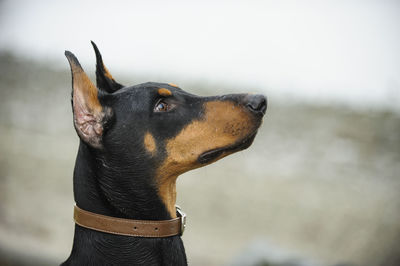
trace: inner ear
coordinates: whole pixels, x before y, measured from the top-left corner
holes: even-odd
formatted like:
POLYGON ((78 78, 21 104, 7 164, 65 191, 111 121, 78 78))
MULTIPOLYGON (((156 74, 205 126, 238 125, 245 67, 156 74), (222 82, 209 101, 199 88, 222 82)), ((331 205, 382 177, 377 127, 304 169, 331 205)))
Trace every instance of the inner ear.
POLYGON ((65 54, 70 64, 72 77, 72 101, 74 126, 80 138, 85 142, 93 147, 98 148, 102 148, 102 138, 105 124, 111 113, 111 109, 107 107, 102 106, 98 97, 99 92, 95 85, 92 82, 84 71, 76 57, 70 52, 66 50, 65 54))
POLYGON ((92 41, 90 42, 92 43, 96 56, 96 81, 98 88, 109 93, 112 93, 118 90, 124 86, 116 82, 108 70, 105 66, 103 62, 102 57, 98 48, 96 44, 92 41))

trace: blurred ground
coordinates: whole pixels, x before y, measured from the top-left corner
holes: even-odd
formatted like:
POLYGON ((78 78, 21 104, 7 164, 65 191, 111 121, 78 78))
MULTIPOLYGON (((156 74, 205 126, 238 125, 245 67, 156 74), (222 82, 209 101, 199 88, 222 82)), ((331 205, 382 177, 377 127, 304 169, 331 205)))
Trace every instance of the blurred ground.
MULTIPOLYGON (((323 106, 290 102, 275 102, 271 96, 265 121, 252 147, 210 166, 190 172, 180 177, 178 185, 178 202, 188 214, 188 228, 183 237, 190 265, 245 265, 246 255, 255 252, 266 261, 285 260, 303 261, 304 265, 333 265, 339 263, 350 263, 354 265, 400 265, 400 115, 390 111, 372 110, 356 111, 344 106, 323 106)), ((66 259, 70 252, 73 235, 72 208, 74 202, 72 192, 72 174, 78 139, 73 129, 70 102, 70 75, 67 63, 64 72, 56 72, 42 64, 15 58, 7 54, 0 54, 0 260, 1 265, 53 265, 66 259)), ((179 85, 189 91, 204 95, 215 94, 214 88, 183 81, 179 85)), ((129 83, 143 82, 135 77, 129 83)), ((217 92, 232 93, 227 88, 217 92)))

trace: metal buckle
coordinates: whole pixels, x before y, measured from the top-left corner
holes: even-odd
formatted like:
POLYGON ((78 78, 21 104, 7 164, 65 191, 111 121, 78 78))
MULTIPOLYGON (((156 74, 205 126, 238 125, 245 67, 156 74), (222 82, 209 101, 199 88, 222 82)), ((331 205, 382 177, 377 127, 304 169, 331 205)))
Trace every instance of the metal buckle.
POLYGON ((181 206, 175 205, 177 213, 179 214, 181 221, 180 236, 182 236, 186 226, 186 213, 184 213, 180 207, 181 206))

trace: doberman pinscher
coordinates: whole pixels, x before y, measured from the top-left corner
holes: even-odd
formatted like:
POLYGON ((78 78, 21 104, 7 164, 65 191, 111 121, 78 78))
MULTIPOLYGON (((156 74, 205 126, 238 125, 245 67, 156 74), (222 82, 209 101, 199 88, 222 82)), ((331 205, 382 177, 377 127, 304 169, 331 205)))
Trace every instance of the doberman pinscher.
POLYGON ((209 164, 235 152, 248 148, 254 139, 266 110, 267 102, 265 96, 248 94, 236 94, 208 97, 201 97, 188 93, 173 84, 150 82, 132 86, 124 86, 116 82, 103 63, 102 57, 96 45, 92 42, 96 56, 96 75, 97 87, 91 82, 75 56, 69 51, 64 52, 71 66, 72 80, 72 103, 74 127, 80 139, 80 143, 75 166, 73 180, 75 207, 75 232, 72 251, 64 265, 188 265, 181 237, 183 223, 182 214, 175 209, 176 195, 176 179, 182 173, 209 164), (142 233, 128 232, 138 230, 137 224, 145 226, 142 233), (150 233, 163 229, 165 234, 150 233))

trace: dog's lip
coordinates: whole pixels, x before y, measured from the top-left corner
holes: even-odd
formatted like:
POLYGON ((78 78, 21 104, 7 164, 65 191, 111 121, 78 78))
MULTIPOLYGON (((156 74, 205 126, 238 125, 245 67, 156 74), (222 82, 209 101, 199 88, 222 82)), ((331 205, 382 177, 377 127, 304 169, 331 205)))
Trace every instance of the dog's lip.
POLYGON ((207 163, 216 159, 226 152, 233 152, 243 150, 247 148, 251 145, 254 140, 257 133, 257 129, 256 131, 247 136, 241 140, 232 145, 227 146, 210 150, 203 153, 198 157, 198 162, 203 163, 201 164, 207 163))

